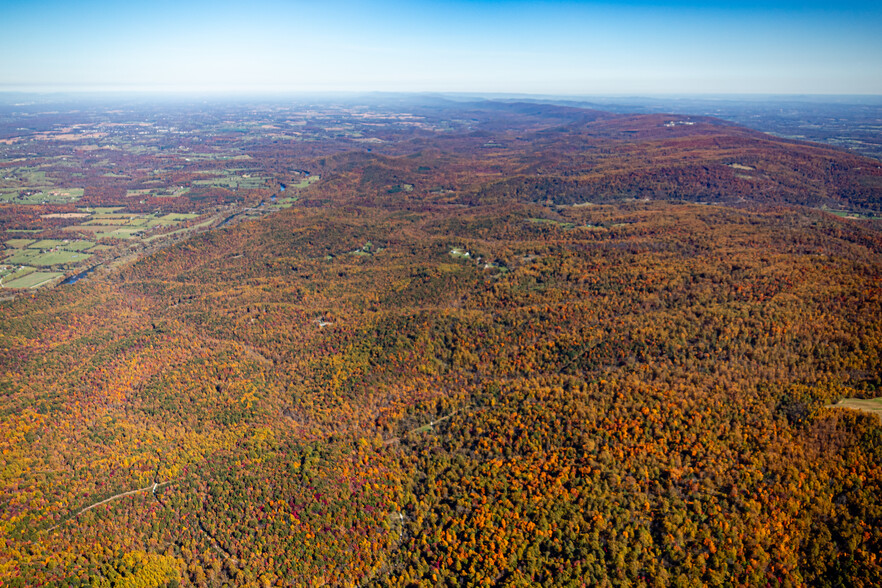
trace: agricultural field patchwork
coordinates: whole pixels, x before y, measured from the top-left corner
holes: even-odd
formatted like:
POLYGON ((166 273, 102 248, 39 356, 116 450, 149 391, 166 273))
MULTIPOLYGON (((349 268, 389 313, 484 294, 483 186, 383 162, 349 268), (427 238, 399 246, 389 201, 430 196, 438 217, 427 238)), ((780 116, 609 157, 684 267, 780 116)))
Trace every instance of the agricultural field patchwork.
POLYGON ((225 188, 236 191, 242 189, 258 189, 264 187, 269 180, 269 178, 259 176, 253 176, 246 172, 237 172, 232 170, 228 172, 219 172, 218 177, 196 180, 192 181, 194 186, 208 186, 225 188))
MULTIPOLYGON (((198 213, 122 212, 123 207, 92 207, 77 209, 71 213, 43 215, 52 219, 61 218, 72 223, 52 231, 42 231, 69 234, 69 238, 24 238, 19 231, 7 229, 3 245, 6 249, 0 252, 0 264, 7 268, 0 287, 10 289, 34 288, 56 283, 55 278, 62 276, 67 272, 77 272, 95 262, 97 254, 99 262, 116 252, 122 244, 130 245, 139 242, 154 242, 166 235, 188 227, 187 223, 204 216, 198 213), (51 268, 51 272, 41 270, 51 268)), ((34 237, 38 237, 41 232, 35 230, 34 237)), ((4 235, 0 232, 0 241, 4 235)))

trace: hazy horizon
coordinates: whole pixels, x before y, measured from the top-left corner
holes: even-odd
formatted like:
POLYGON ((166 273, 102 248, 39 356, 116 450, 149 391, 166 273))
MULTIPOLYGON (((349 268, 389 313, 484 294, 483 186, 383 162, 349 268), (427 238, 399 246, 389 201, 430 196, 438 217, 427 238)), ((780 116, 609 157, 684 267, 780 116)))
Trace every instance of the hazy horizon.
POLYGON ((3 62, 0 66, 0 91, 282 94, 309 92, 426 92, 571 96, 772 95, 882 95, 882 8, 877 3, 849 1, 832 4, 815 0, 729 3, 682 0, 620 2, 445 0, 407 3, 389 0, 367 4, 336 0, 317 5, 264 0, 243 4, 221 1, 109 3, 105 0, 65 3, 54 0, 6 3, 1 9, 3 62))
POLYGON ((597 101, 601 103, 622 104, 631 101, 642 103, 656 101, 757 103, 789 102, 853 105, 882 105, 882 94, 766 93, 609 93, 583 94, 506 92, 476 92, 353 90, 318 90, 258 91, 246 89, 211 90, 154 88, 144 89, 108 88, 69 88, 49 89, 34 87, 10 89, 0 84, 0 97, 28 99, 101 99, 106 97, 133 98, 191 99, 200 100, 244 100, 317 99, 322 98, 343 100, 365 98, 401 97, 454 100, 494 100, 511 101, 515 100, 538 101, 578 102, 597 101))

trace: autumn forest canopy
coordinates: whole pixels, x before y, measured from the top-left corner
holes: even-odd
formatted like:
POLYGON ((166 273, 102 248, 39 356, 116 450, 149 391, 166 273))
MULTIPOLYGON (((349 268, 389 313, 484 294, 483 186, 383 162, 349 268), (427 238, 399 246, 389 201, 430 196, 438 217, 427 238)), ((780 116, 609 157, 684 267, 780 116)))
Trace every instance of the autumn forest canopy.
POLYGON ((0 106, 0 586, 30 586, 879 586, 882 580, 882 420, 882 272, 882 162, 826 144, 785 139, 714 118, 671 114, 624 114, 534 102, 458 101, 390 97, 354 103, 148 103, 0 106), (861 410, 830 406, 845 399, 861 410))

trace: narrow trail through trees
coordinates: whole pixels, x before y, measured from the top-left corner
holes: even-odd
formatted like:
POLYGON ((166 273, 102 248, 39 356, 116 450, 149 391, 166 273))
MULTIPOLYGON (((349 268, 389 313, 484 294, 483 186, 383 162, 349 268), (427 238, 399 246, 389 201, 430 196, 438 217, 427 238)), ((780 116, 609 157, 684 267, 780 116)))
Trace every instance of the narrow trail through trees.
POLYGON ((108 498, 83 508, 67 519, 48 529, 47 532, 54 530, 67 522, 76 518, 80 515, 90 510, 119 498, 144 492, 149 491, 154 494, 157 489, 163 486, 174 483, 174 481, 168 481, 160 483, 155 483, 139 489, 117 494, 108 498))
POLYGON ((440 423, 452 417, 457 414, 457 410, 445 416, 439 418, 436 420, 432 421, 427 424, 416 427, 403 433, 402 435, 388 439, 383 442, 383 446, 387 446, 400 441, 400 437, 405 437, 410 434, 422 430, 427 430, 440 423))

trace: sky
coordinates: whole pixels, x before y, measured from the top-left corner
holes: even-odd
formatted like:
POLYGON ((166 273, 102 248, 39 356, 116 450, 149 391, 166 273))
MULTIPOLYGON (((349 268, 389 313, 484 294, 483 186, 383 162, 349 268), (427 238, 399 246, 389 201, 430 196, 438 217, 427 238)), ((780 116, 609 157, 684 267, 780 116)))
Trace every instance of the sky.
POLYGON ((392 0, 353 2, 346 0, 153 0, 0 0, 0 91, 151 91, 249 93, 356 91, 521 93, 551 95, 773 94, 882 94, 882 1, 748 0, 737 2, 714 0, 635 0, 624 2, 485 0, 392 0))

